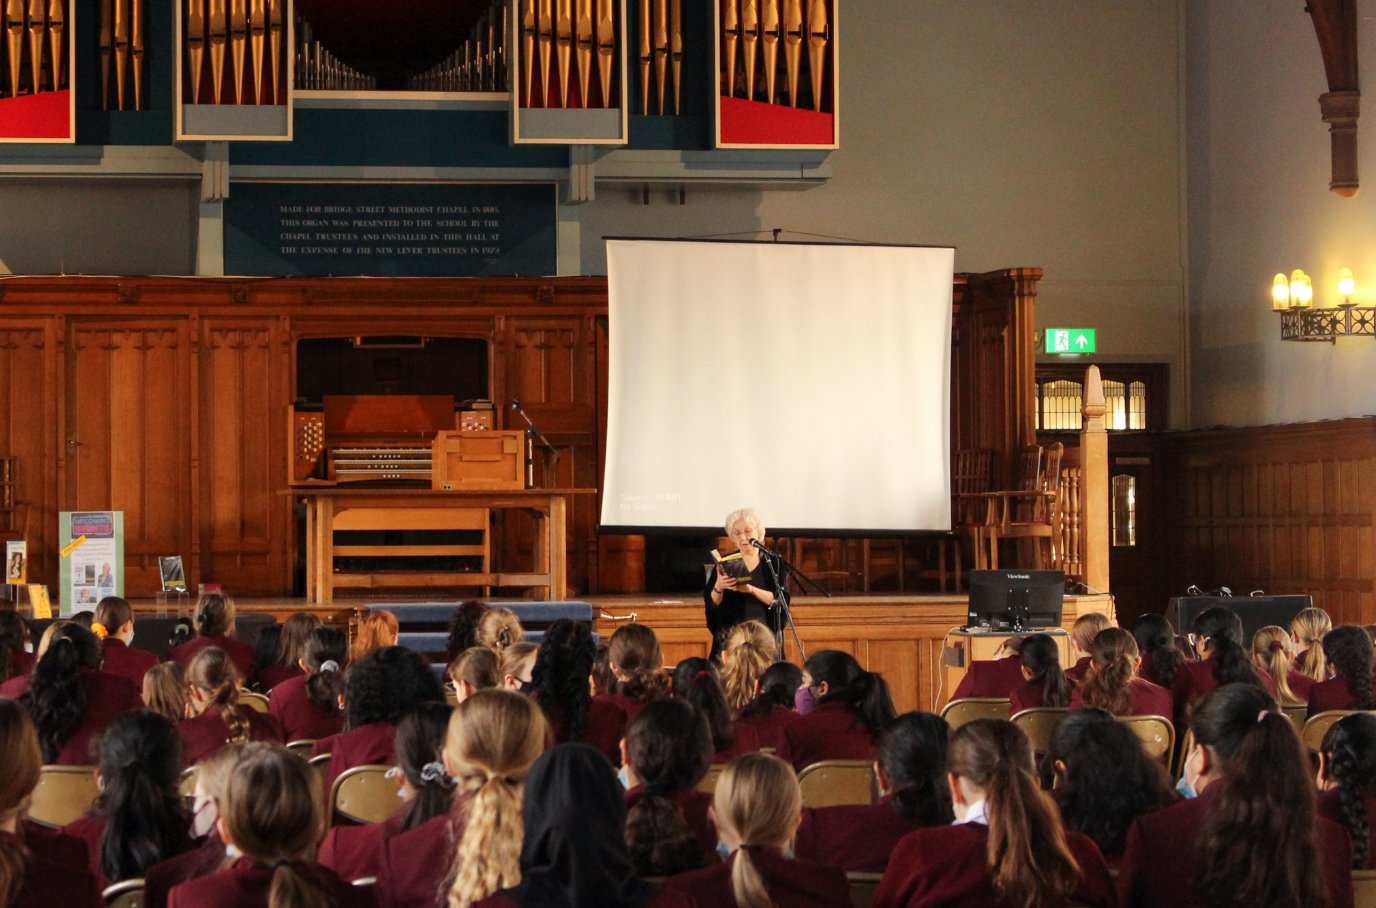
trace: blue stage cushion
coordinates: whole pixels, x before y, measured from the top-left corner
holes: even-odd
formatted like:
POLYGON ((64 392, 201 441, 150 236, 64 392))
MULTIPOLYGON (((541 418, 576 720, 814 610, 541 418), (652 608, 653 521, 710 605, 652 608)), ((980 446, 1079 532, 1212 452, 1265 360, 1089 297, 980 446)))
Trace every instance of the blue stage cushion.
MULTIPOLYGON (((436 655, 443 654, 447 651, 448 637, 447 633, 441 632, 401 632, 398 636, 398 645, 402 646, 425 655, 436 655)), ((527 631, 523 633, 523 640, 540 645, 545 635, 544 631, 527 631)), ((599 634, 592 634, 594 645, 600 642, 599 634)))
MULTIPOLYGON (((490 601, 488 605, 510 609, 522 623, 550 623, 563 618, 592 623, 594 613, 592 604, 580 601, 539 602, 527 600, 515 601, 490 601)), ((427 602, 423 603, 368 603, 369 610, 383 610, 392 612, 403 626, 409 623, 447 623, 461 603, 457 602, 427 602)))

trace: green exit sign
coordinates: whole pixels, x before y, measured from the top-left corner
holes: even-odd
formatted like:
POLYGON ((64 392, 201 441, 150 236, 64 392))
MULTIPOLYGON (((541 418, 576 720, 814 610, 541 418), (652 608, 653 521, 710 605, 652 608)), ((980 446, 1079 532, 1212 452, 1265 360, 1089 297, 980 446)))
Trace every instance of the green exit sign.
POLYGON ((1052 328, 1046 329, 1045 352, 1050 353, 1066 353, 1075 354, 1096 352, 1096 329, 1052 328))

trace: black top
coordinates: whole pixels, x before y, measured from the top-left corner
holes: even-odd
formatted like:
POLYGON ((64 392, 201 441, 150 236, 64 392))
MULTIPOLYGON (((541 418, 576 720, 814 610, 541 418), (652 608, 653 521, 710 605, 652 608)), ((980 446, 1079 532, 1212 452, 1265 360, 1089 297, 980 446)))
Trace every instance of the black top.
MULTIPOLYGON (((714 636, 723 634, 736 625, 748 620, 756 620, 769 625, 767 607, 753 594, 730 589, 722 590, 722 603, 716 606, 711 599, 717 575, 714 570, 708 574, 704 589, 704 600, 707 625, 714 636)), ((777 597, 777 588, 762 557, 759 565, 751 574, 750 585, 768 591, 777 597)))

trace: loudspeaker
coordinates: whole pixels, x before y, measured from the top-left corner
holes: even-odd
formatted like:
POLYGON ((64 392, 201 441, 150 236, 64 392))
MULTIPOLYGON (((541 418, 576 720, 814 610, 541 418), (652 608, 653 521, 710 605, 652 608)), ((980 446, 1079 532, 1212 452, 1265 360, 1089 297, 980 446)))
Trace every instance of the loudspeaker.
POLYGON ((1312 606, 1312 597, 1305 595, 1284 595, 1280 596, 1234 597, 1199 596, 1195 597, 1171 597, 1166 616, 1181 636, 1188 634, 1197 615, 1207 609, 1216 606, 1228 607, 1240 616, 1244 634, 1242 644, 1247 648, 1256 631, 1263 627, 1275 625, 1289 630, 1290 624, 1299 612, 1312 606))

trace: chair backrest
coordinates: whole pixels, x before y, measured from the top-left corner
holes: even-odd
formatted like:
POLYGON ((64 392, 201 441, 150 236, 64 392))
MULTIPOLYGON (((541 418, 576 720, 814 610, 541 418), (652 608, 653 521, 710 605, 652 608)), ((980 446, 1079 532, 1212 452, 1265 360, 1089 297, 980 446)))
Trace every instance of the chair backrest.
POLYGON ((706 793, 714 793, 716 788, 717 781, 725 767, 725 764, 712 764, 709 768, 707 773, 697 785, 697 790, 706 793))
POLYGON ((239 702, 243 705, 255 710, 260 713, 268 713, 270 708, 270 702, 268 697, 262 694, 250 691, 241 691, 239 697, 239 702))
POLYGON ((993 453, 991 449, 970 449, 955 452, 952 465, 952 491, 958 494, 976 494, 990 491, 992 480, 992 465, 993 453))
POLYGON ((1332 710, 1319 713, 1306 720, 1301 732, 1301 737, 1304 743, 1311 751, 1318 752, 1321 747, 1322 741, 1329 728, 1343 718, 1356 712, 1352 710, 1332 710))
POLYGON ((185 798, 192 798, 194 795, 194 791, 197 778, 197 767, 193 766, 182 771, 179 782, 179 792, 185 798))
POLYGON ((311 757, 311 752, 315 743, 315 739, 302 739, 290 742, 285 746, 291 752, 309 761, 311 757))
POLYGON ((1052 734, 1057 724, 1068 712, 1067 708, 1037 707, 1023 710, 1012 716, 1011 721, 1026 733, 1032 744, 1035 753, 1045 753, 1049 751, 1052 734))
POLYGON ((1187 727, 1186 731, 1181 742, 1181 746, 1178 750, 1171 768, 1173 777, 1179 778, 1183 770, 1183 764, 1188 758, 1195 745, 1193 730, 1187 727))
POLYGON ((869 908, 876 890, 884 874, 873 873, 847 872, 847 877, 850 884, 851 897, 854 908, 869 908))
POLYGON ((1280 706, 1282 711, 1295 727, 1297 734, 1302 735, 1304 726, 1307 719, 1307 705, 1303 704, 1295 705, 1284 705, 1280 706))
POLYGON ((1007 698, 963 698, 948 702, 941 712, 941 717, 946 720, 952 731, 973 720, 983 718, 1007 719, 1010 702, 1007 698))
POLYGON ((798 781, 802 796, 802 805, 807 808, 816 808, 843 805, 867 805, 873 803, 875 796, 875 781, 871 762, 862 760, 826 760, 806 766, 798 775, 798 781))
POLYGON ((1039 479, 1040 491, 1055 492, 1059 487, 1061 475, 1061 464, 1064 453, 1064 444, 1057 442, 1046 447, 1043 453, 1041 471, 1039 479))
POLYGON ((1354 908, 1376 908, 1376 870, 1354 870, 1352 874, 1354 895, 1354 908))
POLYGON ((386 775, 393 767, 380 765, 367 765, 352 768, 344 772, 335 780, 331 792, 329 806, 329 825, 333 826, 339 817, 361 823, 380 823, 392 817, 400 805, 398 794, 400 782, 386 775))
POLYGON ((95 777, 95 766, 43 766, 29 812, 29 819, 47 826, 58 827, 67 825, 82 817, 92 806, 100 794, 95 777))
POLYGON ((106 888, 102 893, 103 899, 107 908, 142 908, 145 900, 145 879, 131 879, 117 883, 106 888))
POLYGON ((1141 741, 1145 752, 1153 758, 1169 757, 1174 750, 1175 734, 1173 724, 1169 719, 1159 716, 1140 716, 1119 717, 1121 721, 1131 729, 1141 741))
POLYGON ((1016 481, 1018 491, 1040 491, 1042 447, 1038 446, 1030 446, 1022 449, 1019 454, 1019 463, 1016 481))

